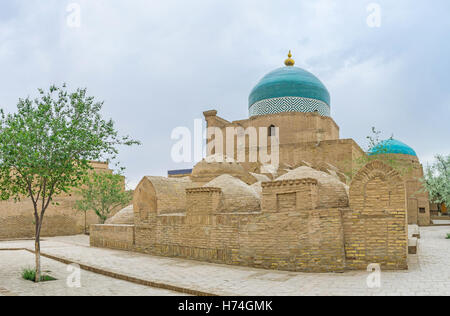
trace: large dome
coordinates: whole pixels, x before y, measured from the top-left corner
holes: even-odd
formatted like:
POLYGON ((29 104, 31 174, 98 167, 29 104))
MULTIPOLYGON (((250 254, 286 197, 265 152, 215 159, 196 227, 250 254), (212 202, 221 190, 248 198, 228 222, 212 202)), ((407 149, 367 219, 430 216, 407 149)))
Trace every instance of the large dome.
POLYGON ((322 82, 315 76, 306 70, 293 66, 294 62, 290 57, 286 62, 286 66, 275 70, 264 76, 251 92, 249 98, 249 113, 250 117, 254 116, 279 113, 284 112, 317 112, 323 116, 330 116, 330 96, 328 91, 322 82))
POLYGON ((384 141, 383 141, 376 146, 371 149, 369 153, 370 156, 381 154, 401 154, 413 156, 417 156, 416 152, 409 146, 405 144, 404 143, 394 139, 389 139, 384 141))

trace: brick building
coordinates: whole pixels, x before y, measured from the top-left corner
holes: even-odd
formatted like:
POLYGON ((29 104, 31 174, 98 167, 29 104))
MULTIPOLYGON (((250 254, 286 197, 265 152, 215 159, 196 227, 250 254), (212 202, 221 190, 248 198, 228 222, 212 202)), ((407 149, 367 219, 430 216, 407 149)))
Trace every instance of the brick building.
POLYGON ((208 128, 220 132, 224 142, 217 142, 217 134, 211 135, 207 144, 209 156, 190 170, 169 172, 169 177, 144 177, 136 189, 132 208, 124 209, 126 221, 112 220, 110 225, 95 225, 91 227, 91 245, 142 252, 162 256, 178 257, 211 262, 293 271, 317 272, 338 272, 355 269, 366 269, 368 264, 379 263, 385 269, 407 269, 408 223, 429 224, 428 196, 420 191, 419 179, 424 173, 415 152, 404 144, 390 142, 381 144, 383 152, 373 151, 367 155, 353 139, 339 139, 339 128, 330 115, 330 96, 324 85, 312 74, 295 66, 290 54, 283 67, 275 70, 264 77, 251 92, 249 99, 249 119, 230 121, 218 116, 216 110, 206 111, 204 115, 208 128), (274 142, 278 144, 278 162, 271 170, 261 159, 250 160, 255 149, 250 137, 269 139, 264 146, 259 145, 256 150, 270 151, 274 142), (405 173, 387 163, 386 156, 407 169, 405 173), (230 135, 226 129, 234 129, 237 133, 230 135), (367 158, 367 162, 362 167, 357 164, 367 158), (243 137, 239 144, 239 132, 243 137))
MULTIPOLYGON (((97 215, 93 212, 87 212, 85 219, 85 214, 81 212, 77 212, 74 208, 75 201, 79 198, 75 192, 70 193, 57 196, 53 199, 54 204, 50 205, 45 214, 41 236, 45 237, 83 234, 85 227, 85 221, 88 228, 92 224, 99 223, 97 215)), ((24 199, 19 202, 9 201, 0 201, 0 239, 8 239, 31 238, 35 237, 34 212, 33 205, 30 199, 24 199)), ((112 172, 109 168, 107 163, 97 162, 90 163, 95 172, 112 172)))

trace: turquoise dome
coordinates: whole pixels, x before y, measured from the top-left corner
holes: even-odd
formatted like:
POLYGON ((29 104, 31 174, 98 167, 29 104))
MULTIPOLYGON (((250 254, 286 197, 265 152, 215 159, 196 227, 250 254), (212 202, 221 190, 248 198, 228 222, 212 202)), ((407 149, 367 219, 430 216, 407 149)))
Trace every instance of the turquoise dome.
POLYGON ((371 156, 379 154, 402 154, 414 156, 417 156, 416 152, 410 147, 407 145, 397 140, 393 139, 389 139, 384 141, 383 141, 379 144, 370 150, 369 155, 371 156))
POLYGON ((284 112, 317 112, 324 116, 330 116, 330 94, 322 82, 315 76, 306 70, 296 67, 291 66, 277 69, 264 76, 251 92, 249 98, 249 106, 250 116, 269 114, 284 112))

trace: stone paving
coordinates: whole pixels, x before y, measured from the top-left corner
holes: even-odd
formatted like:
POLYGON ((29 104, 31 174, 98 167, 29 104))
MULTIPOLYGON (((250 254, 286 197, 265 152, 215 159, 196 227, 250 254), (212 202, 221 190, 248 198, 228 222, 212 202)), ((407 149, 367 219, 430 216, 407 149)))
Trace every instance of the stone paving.
POLYGON ((21 273, 22 268, 33 267, 34 261, 34 254, 23 250, 21 251, 0 251, 0 296, 73 296, 148 296, 179 295, 179 293, 143 286, 124 281, 118 280, 93 273, 85 271, 81 271, 81 288, 72 288, 67 285, 67 278, 72 274, 67 269, 67 265, 46 258, 42 258, 42 268, 50 275, 58 280, 36 284, 30 281, 22 280, 21 273))
POLYGON ((433 224, 444 225, 449 225, 450 227, 450 220, 433 220, 433 224))
MULTIPOLYGON (((366 282, 369 272, 356 271, 339 274, 314 274, 266 270, 213 264, 179 259, 157 257, 141 254, 106 249, 92 248, 88 247, 88 237, 82 236, 46 238, 42 243, 42 251, 51 255, 68 259, 105 270, 160 283, 221 295, 263 295, 267 296, 286 295, 444 295, 450 295, 450 240, 445 239, 446 234, 450 232, 450 227, 422 227, 418 255, 409 255, 409 271, 384 271, 381 275, 381 288, 369 289, 366 282)), ((65 289, 63 285, 48 290, 43 288, 23 290, 31 287, 16 277, 28 256, 32 261, 32 255, 24 252, 7 252, 1 251, 0 256, 1 273, 0 271, 0 296, 4 290, 21 294, 31 294, 62 295, 71 294, 73 290, 65 289)), ((139 286, 123 281, 119 281, 82 271, 82 280, 86 282, 84 288, 85 295, 118 295, 118 292, 130 295, 169 295, 173 292, 139 286), (110 286, 117 281, 118 286, 110 286)), ((59 277, 66 275, 65 265, 49 260, 44 260, 44 269, 50 269, 58 272, 59 277)), ((10 242, 0 242, 0 248, 18 248, 27 247, 32 249, 33 241, 12 241, 10 242)), ((43 286, 53 287, 50 283, 43 286)))

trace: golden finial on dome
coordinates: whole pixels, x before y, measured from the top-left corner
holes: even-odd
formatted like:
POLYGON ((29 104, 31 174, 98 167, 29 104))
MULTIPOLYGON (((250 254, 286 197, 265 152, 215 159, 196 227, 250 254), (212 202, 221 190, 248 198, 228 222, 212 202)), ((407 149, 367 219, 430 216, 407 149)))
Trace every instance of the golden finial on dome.
POLYGON ((295 65, 295 61, 291 58, 292 56, 291 50, 289 50, 288 57, 289 58, 285 60, 285 65, 288 66, 293 66, 295 65))

